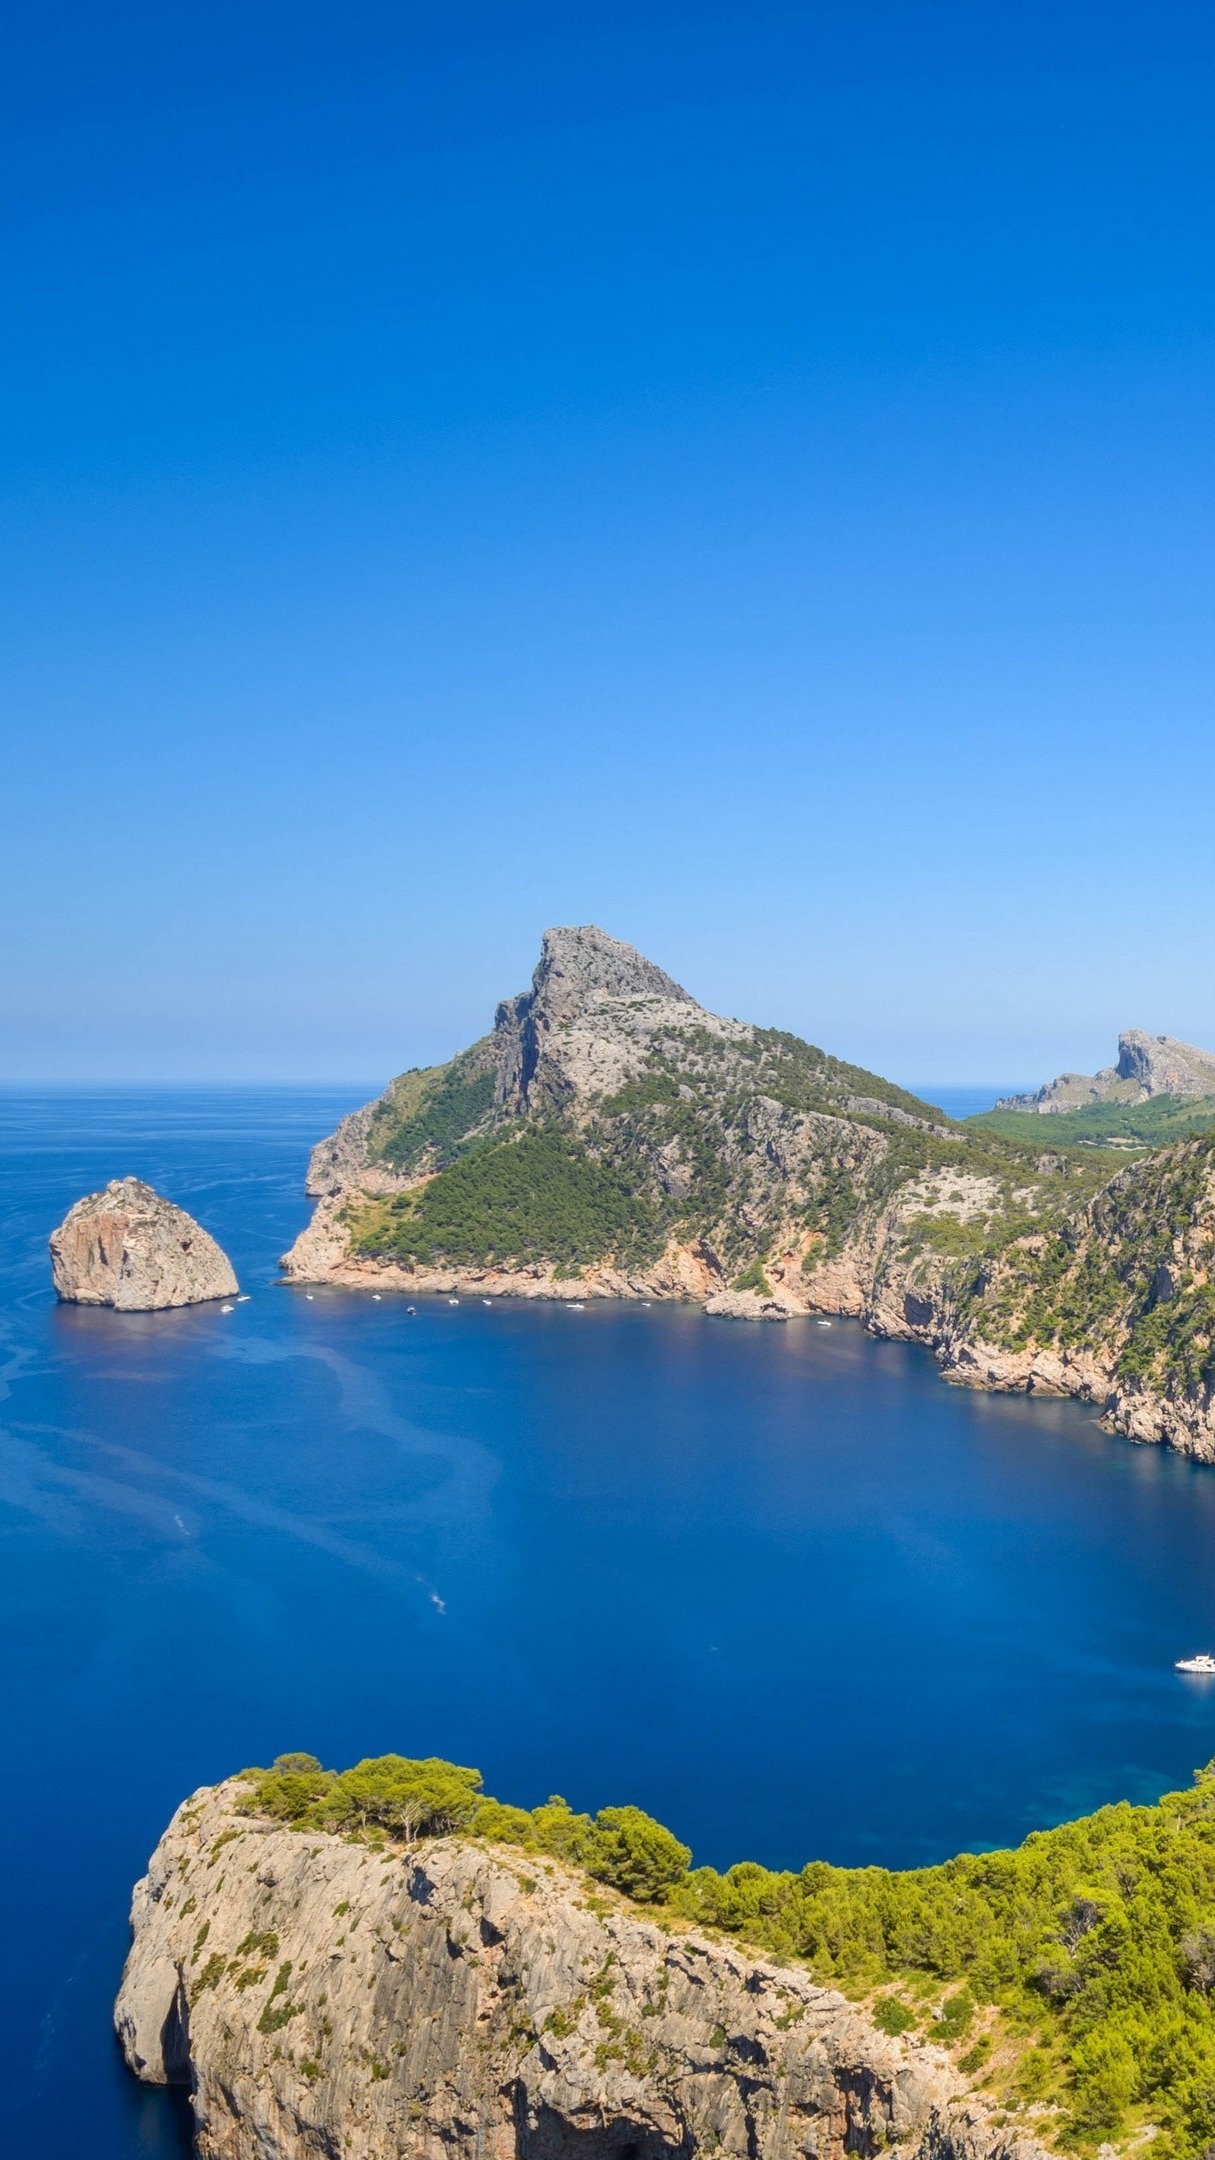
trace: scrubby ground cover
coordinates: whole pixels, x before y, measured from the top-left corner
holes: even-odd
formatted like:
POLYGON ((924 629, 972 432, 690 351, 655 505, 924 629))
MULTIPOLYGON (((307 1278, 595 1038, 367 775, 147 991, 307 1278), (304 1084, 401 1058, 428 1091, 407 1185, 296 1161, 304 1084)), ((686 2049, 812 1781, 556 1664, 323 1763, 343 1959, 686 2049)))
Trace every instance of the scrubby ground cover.
POLYGON ((1154 1153, 1099 1190, 1089 1205, 1005 1252, 1003 1264, 972 1288, 974 1319, 986 1340, 1016 1348, 1039 1343, 1064 1350, 1108 1348, 1119 1380, 1196 1398, 1215 1385, 1215 1134, 1154 1153))
POLYGON ((952 2049, 962 2071, 1011 2108, 1033 2106, 1036 2132, 1064 2150, 1092 2151, 1104 2141, 1137 2141, 1150 2127, 1159 2160, 1198 2160, 1215 2146, 1215 1764, 1152 1807, 1121 1803, 1031 1837, 1015 1850, 960 1856, 939 1866, 907 1871, 841 1868, 812 1860, 799 1873, 743 1862, 725 1871, 691 1867, 689 1849, 639 1808, 604 1808, 596 1817, 575 1813, 559 1797, 529 1811, 485 1797, 479 1772, 434 1759, 378 1758, 337 1774, 304 1755, 281 1757, 271 1770, 246 1772, 249 1810, 292 1825, 405 1844, 454 1832, 560 1858, 662 1917, 731 1935, 775 1957, 803 1961, 815 1977, 869 2003, 877 2023, 890 2032, 915 2031, 952 2049))
POLYGON ((615 1092, 578 1108, 526 1118, 495 1117, 480 1045, 448 1067, 403 1076, 377 1111, 368 1147, 372 1159, 426 1179, 403 1193, 351 1200, 346 1217, 352 1254, 418 1266, 552 1263, 570 1270, 607 1261, 628 1269, 652 1263, 670 1239, 709 1247, 734 1283, 760 1275, 772 1254, 804 1241, 808 1272, 839 1254, 870 1220, 925 1182, 953 1174, 992 1185, 991 1205, 978 1222, 910 1210, 901 1244, 950 1260, 999 1245, 1083 1202, 1122 1162, 1114 1151, 1044 1150, 1038 1133, 1009 1138, 952 1124, 941 1112, 883 1080, 779 1031, 755 1030, 742 1041, 686 1027, 657 1034, 641 1071, 615 1092))
POLYGON ((1027 1126, 1037 1126, 1037 1140, 1058 1147, 1106 1145, 1115 1142, 1148 1148, 1171 1144, 1215 1129, 1215 1100, 1159 1096, 1138 1104, 1099 1102, 1071 1112, 1040 1113, 992 1110, 967 1120, 967 1130, 981 1130, 1016 1140, 1025 1138, 1027 1126))

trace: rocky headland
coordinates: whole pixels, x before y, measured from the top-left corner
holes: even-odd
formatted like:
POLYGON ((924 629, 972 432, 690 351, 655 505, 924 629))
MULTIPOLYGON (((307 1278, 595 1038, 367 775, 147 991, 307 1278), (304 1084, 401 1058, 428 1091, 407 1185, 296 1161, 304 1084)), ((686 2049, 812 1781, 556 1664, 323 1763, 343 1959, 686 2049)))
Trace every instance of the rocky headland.
POLYGON ((238 1780, 196 1792, 176 1813, 133 1896, 133 1940, 115 2013, 126 2062, 143 2081, 189 2086, 199 2160, 406 2160, 691 2160, 701 2152, 727 2160, 835 2160, 893 2152, 914 2160, 1035 2160, 1040 2147, 995 2123, 943 2046, 887 2035, 840 1993, 814 1984, 805 1971, 711 1939, 657 1910, 652 1917, 561 1861, 464 1837, 438 1837, 412 1847, 295 1829, 249 1812, 250 1787, 238 1780))
POLYGON ((135 1177, 112 1180, 103 1190, 86 1196, 74 1205, 49 1239, 54 1287, 59 1300, 134 1312, 168 1309, 235 1295, 238 1279, 221 1247, 190 1215, 135 1177))
POLYGON ((1215 1097, 1215 1054, 1165 1035, 1152 1036, 1139 1029, 1128 1029, 1119 1034, 1117 1061, 1094 1075, 1063 1073, 1032 1094, 1007 1097, 998 1102, 997 1109, 1043 1114, 1064 1114, 1100 1103, 1134 1105, 1162 1096, 1185 1101, 1215 1097))
MULTIPOLYGON (((288 1281, 523 1297, 688 1299, 721 1318, 780 1320, 807 1313, 855 1315, 874 1332, 928 1344, 948 1379, 973 1387, 1075 1395, 1096 1405, 1112 1429, 1215 1460, 1215 1137, 1196 1138, 1127 1157, 1108 1146, 1052 1144, 1053 1119, 1005 1118, 1003 1131, 954 1124, 932 1105, 789 1034, 712 1014, 652 962, 592 926, 548 931, 530 991, 500 1003, 492 1032, 444 1066, 406 1073, 314 1149, 307 1182, 317 1210, 282 1263, 288 1281)), ((1201 1089, 1208 1054, 1132 1031, 1122 1038, 1119 1085, 1165 1106, 1201 1089)))

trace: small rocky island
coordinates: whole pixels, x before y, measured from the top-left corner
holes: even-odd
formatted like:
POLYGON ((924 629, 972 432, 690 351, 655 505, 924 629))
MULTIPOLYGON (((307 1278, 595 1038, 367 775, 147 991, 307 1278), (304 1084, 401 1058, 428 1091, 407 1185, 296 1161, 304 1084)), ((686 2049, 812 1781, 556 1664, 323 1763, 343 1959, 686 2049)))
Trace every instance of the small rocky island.
POLYGON ((235 1295, 238 1285, 232 1266, 218 1243, 187 1213, 136 1177, 125 1177, 78 1201, 49 1239, 54 1287, 60 1301, 135 1312, 169 1309, 235 1295))

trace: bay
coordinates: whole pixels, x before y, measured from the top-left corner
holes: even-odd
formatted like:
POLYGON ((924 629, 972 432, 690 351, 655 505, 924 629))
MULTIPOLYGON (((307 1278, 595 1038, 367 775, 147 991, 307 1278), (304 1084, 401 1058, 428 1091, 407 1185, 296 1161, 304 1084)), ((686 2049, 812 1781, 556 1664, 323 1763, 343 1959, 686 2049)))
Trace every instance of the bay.
POLYGON ((416 1301, 275 1287, 276 1257, 307 1217, 301 1182, 309 1144, 372 1089, 10 1091, 0 1096, 0 2074, 6 2150, 50 2160, 173 2160, 183 2149, 180 2113, 123 2073, 108 2030, 131 1884, 175 1803, 196 1784, 294 1747, 342 1764, 390 1748, 477 1763, 494 1793, 529 1805, 557 1790, 580 1808, 633 1799, 671 1825, 704 1861, 918 1863, 996 1843, 1116 1798, 1150 1799, 1215 1753, 1215 1695, 1171 1670, 1176 1655, 1215 1644, 1215 1478, 1204 1468, 1107 1438, 1086 1408, 948 1390, 924 1351, 870 1340, 853 1323, 738 1326, 678 1308, 416 1301), (248 1303, 131 1317, 58 1308, 50 1292, 45 1236, 76 1196, 132 1170, 192 1210, 232 1253, 248 1303))

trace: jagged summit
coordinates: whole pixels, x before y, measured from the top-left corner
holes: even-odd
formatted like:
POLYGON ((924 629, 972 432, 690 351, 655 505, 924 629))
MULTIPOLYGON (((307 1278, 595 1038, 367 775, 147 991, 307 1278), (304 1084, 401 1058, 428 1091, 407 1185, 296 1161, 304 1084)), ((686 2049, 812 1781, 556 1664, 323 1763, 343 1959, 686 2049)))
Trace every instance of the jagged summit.
POLYGON ((505 1003, 517 1007, 526 1001, 533 1011, 543 1011, 552 1026, 583 1012, 591 1001, 651 996, 693 1005, 697 1002, 662 969, 630 945, 613 938, 594 925, 553 927, 544 932, 530 992, 505 1003))
POLYGON ((1061 1114, 1102 1102, 1133 1105, 1161 1095, 1189 1100, 1215 1097, 1215 1054, 1166 1035, 1153 1036, 1133 1027, 1119 1034, 1117 1063, 1092 1075, 1064 1073, 1034 1093, 1003 1099, 996 1108, 1039 1114, 1061 1114))
POLYGON ((601 1072, 600 1081, 623 1081, 635 1060, 629 1057, 627 1043, 647 1031, 636 1007, 644 1007, 651 1027, 665 1020, 677 1025, 704 1011, 678 983, 634 948, 590 926, 549 928, 544 934, 531 989, 498 1005, 491 1048, 496 1074, 495 1100, 499 1109, 523 1112, 557 1106, 583 1085, 592 1085, 596 1054, 606 1052, 612 1073, 601 1072), (558 1053, 551 1039, 558 1030, 570 1037, 558 1053), (614 1015, 609 1008, 622 1003, 631 1009, 614 1015))

